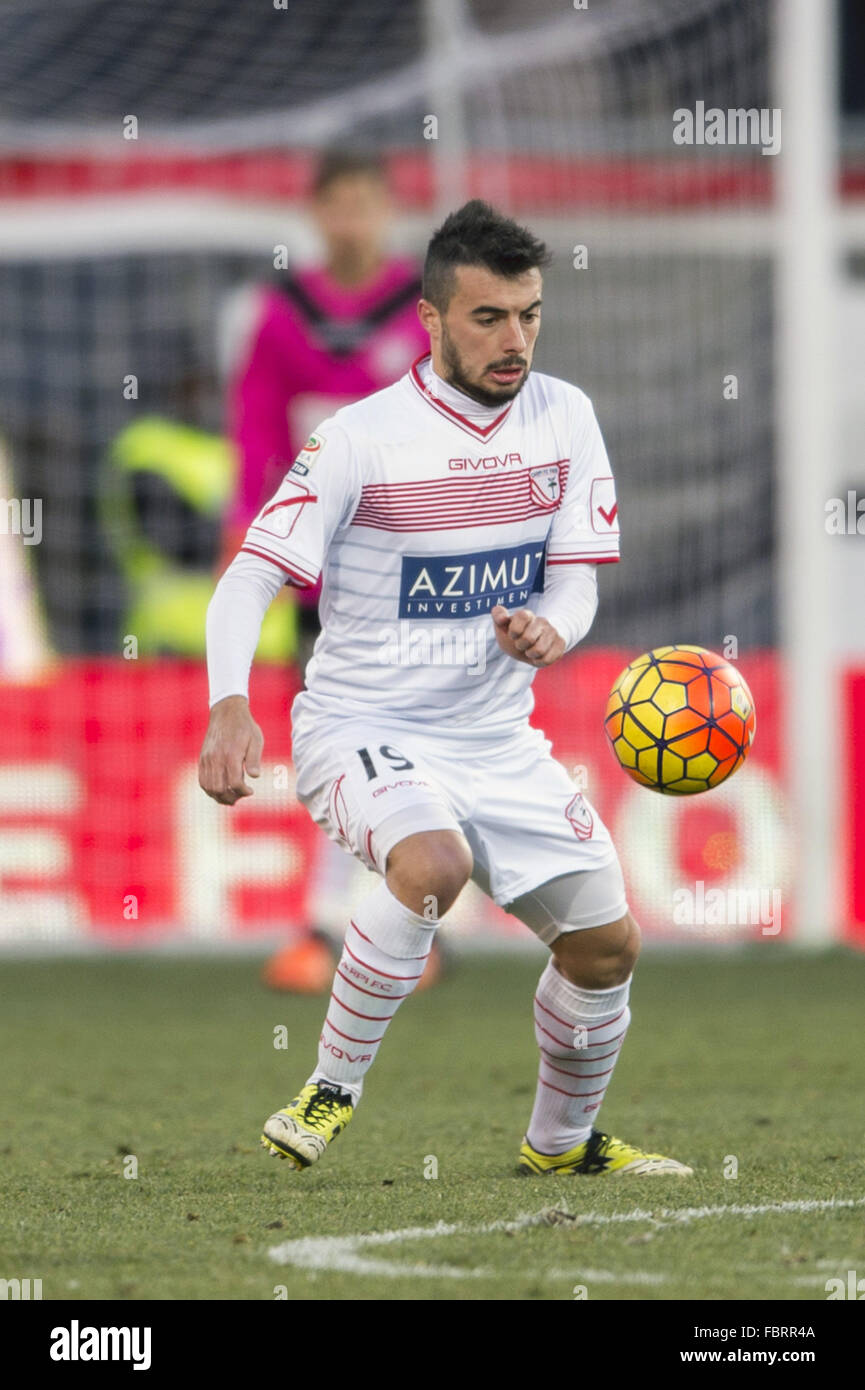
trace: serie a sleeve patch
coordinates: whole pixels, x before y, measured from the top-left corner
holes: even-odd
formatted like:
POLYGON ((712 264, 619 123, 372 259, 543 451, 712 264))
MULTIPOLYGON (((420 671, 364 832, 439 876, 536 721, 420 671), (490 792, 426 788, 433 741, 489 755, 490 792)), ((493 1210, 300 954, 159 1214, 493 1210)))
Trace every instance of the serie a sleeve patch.
POLYGON ((298 455, 289 471, 293 474, 304 476, 308 474, 320 457, 321 453, 326 442, 326 438, 321 432, 310 434, 303 448, 298 455))

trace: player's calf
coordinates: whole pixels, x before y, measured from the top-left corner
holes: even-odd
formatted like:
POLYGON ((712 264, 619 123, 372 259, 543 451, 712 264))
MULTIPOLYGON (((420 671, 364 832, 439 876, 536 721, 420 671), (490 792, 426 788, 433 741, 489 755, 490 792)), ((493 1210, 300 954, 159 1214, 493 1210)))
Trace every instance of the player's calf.
POLYGON ((369 894, 350 921, 319 1040, 317 1067, 298 1097, 267 1120, 261 1140, 266 1147, 290 1159, 296 1167, 306 1167, 319 1160, 328 1145, 345 1127, 362 1093, 363 1080, 401 1003, 418 987, 434 940, 438 919, 456 897, 470 873, 473 859, 460 833, 447 831, 418 833, 399 842, 388 858, 388 879, 369 894))
POLYGON ((551 945, 551 958, 539 981, 535 999, 535 1035, 539 1050, 538 1084, 532 1114, 520 1154, 520 1171, 538 1173, 568 1173, 689 1174, 691 1170, 676 1160, 635 1148, 596 1130, 596 1120, 630 1024, 630 981, 639 951, 640 930, 627 908, 622 877, 617 862, 596 870, 580 872, 551 880, 511 904, 510 909, 551 945))

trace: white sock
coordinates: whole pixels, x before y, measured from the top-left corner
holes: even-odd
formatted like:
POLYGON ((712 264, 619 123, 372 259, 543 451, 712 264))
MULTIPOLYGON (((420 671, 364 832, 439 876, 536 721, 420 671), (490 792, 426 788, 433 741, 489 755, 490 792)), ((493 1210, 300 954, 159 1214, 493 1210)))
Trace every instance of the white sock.
POLYGON ((319 1043, 318 1066, 308 1081, 321 1080, 350 1094, 356 1104, 361 1096, 364 1075, 373 1062, 385 1032, 402 1000, 413 992, 422 976, 438 922, 418 915, 398 901, 383 881, 363 902, 348 927, 319 1043))
POLYGON ((535 1104, 527 1133, 528 1142, 540 1152, 553 1155, 566 1152, 589 1138, 630 1022, 629 996, 630 978, 623 984, 607 990, 587 990, 570 983, 555 967, 551 958, 541 977, 535 1000, 535 1033, 541 1055, 535 1104))

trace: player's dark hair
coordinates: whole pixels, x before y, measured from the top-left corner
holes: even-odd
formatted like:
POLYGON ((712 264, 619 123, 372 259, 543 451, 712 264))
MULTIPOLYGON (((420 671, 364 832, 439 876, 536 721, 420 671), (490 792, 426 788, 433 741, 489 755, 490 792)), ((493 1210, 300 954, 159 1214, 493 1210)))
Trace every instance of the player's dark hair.
POLYGON ((446 310, 454 288, 456 268, 460 266, 483 266, 504 278, 516 277, 531 269, 545 267, 552 259, 546 245, 525 228, 480 199, 473 199, 448 216, 429 241, 423 272, 423 297, 441 311, 446 310))
POLYGON ((348 148, 341 146, 324 150, 313 173, 312 193, 318 196, 337 180, 347 176, 362 175, 385 182, 387 177, 385 163, 379 155, 369 151, 348 148))

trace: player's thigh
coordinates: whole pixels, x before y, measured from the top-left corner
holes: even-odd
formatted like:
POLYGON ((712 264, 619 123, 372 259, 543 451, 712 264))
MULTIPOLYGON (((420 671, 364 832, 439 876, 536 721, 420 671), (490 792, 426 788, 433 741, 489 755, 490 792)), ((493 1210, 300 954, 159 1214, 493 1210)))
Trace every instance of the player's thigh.
POLYGON ((302 752, 296 754, 297 797, 328 836, 370 868, 384 875, 394 846, 413 836, 430 832, 449 832, 461 837, 459 821, 449 795, 412 739, 393 735, 386 728, 357 725, 330 728, 317 740, 305 739, 302 752))

